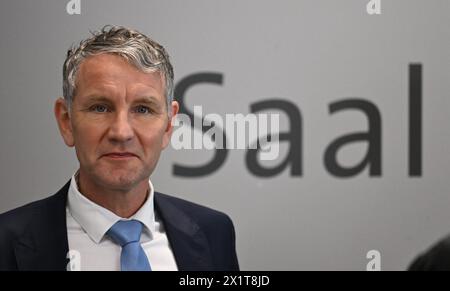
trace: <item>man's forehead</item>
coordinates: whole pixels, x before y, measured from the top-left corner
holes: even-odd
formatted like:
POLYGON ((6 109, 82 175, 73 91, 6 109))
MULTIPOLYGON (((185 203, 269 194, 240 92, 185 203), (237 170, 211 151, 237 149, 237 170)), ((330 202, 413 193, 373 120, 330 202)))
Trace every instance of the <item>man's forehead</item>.
POLYGON ((127 76, 131 79, 142 80, 149 80, 156 83, 162 83, 162 77, 160 72, 143 72, 131 64, 124 58, 120 56, 108 53, 105 53, 97 55, 91 56, 82 61, 78 73, 85 75, 89 75, 89 77, 108 78, 122 77, 127 76))
POLYGON ((91 56, 82 62, 76 79, 77 83, 76 85, 78 93, 82 93, 80 91, 101 91, 130 90, 139 95, 164 95, 164 87, 163 80, 159 72, 145 73, 139 70, 130 64, 122 57, 109 54, 100 54, 102 55, 91 56))

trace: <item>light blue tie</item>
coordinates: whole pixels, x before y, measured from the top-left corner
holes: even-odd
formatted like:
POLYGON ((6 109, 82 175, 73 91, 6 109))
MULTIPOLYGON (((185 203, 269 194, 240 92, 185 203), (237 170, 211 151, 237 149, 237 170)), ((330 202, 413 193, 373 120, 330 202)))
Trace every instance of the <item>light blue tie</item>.
POLYGON ((121 220, 114 224, 107 232, 107 233, 115 243, 119 244, 122 248, 121 255, 121 271, 152 271, 146 255, 140 243, 140 238, 142 230, 142 226, 141 222, 135 220, 123 221, 121 220))

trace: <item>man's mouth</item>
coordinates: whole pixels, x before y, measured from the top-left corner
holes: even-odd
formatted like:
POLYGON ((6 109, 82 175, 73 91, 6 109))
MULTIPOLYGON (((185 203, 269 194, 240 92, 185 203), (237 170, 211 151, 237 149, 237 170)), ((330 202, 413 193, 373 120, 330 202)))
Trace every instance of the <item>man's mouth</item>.
POLYGON ((117 160, 124 159, 129 159, 137 157, 138 156, 134 154, 129 152, 112 152, 110 153, 105 154, 101 157, 105 157, 111 159, 119 159, 117 160))

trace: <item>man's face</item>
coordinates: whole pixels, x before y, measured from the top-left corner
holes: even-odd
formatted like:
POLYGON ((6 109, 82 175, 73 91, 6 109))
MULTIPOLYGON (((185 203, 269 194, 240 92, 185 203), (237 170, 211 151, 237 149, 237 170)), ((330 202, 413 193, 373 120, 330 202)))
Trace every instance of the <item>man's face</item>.
MULTIPOLYGON (((101 54, 87 58, 81 63, 76 80, 76 92, 73 101, 66 132, 64 132, 64 121, 58 121, 66 144, 75 147, 82 175, 96 184, 111 189, 130 189, 147 179, 154 170, 162 150, 168 145, 172 128, 169 117, 165 97, 164 82, 159 73, 143 73, 118 56, 110 54, 101 54)), ((173 117, 178 112, 178 104, 173 102, 170 109, 173 117)))

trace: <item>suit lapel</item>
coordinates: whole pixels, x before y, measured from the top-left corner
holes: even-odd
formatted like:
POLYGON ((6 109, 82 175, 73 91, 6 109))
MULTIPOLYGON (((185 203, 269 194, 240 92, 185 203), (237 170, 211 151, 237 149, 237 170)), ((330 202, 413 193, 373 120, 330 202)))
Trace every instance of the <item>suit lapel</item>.
POLYGON ((204 233, 200 228, 199 225, 168 199, 165 195, 155 192, 155 203, 156 211, 163 221, 168 239, 176 260, 179 271, 213 270, 213 265, 211 253, 207 239, 204 233))
POLYGON ((22 236, 19 237, 15 243, 14 250, 19 270, 66 270, 68 260, 66 257, 68 250, 68 245, 66 219, 66 206, 67 194, 70 183, 69 182, 56 194, 39 202, 41 204, 33 209, 31 222, 22 236))

